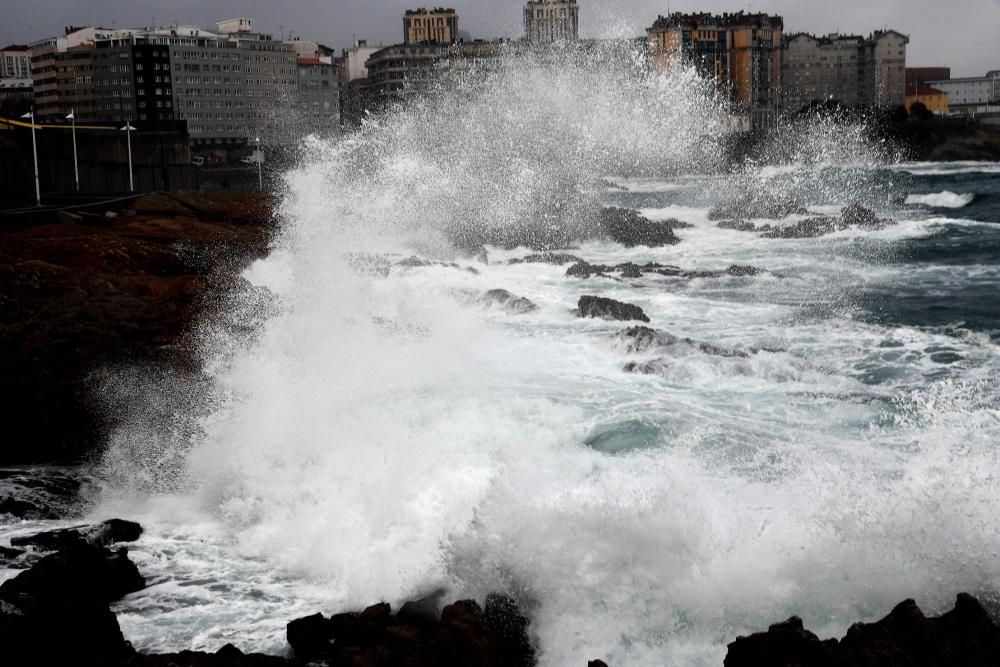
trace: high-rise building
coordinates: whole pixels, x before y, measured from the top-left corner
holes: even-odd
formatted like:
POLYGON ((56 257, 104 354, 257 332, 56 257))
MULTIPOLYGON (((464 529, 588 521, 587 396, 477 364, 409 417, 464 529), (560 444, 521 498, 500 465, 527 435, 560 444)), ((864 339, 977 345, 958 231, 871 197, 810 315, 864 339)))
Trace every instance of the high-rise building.
POLYGON ((0 50, 0 79, 31 79, 30 56, 30 50, 28 46, 24 45, 10 45, 0 50))
POLYGON ((298 102, 297 100, 299 130, 303 132, 314 132, 322 134, 329 134, 338 130, 340 125, 340 106, 338 64, 333 58, 318 51, 313 54, 299 55, 297 60, 298 76, 298 102))
POLYGON ((654 68, 661 68, 678 61, 690 63, 717 81, 724 92, 751 114, 755 124, 759 124, 774 116, 781 102, 781 68, 783 19, 779 16, 738 12, 719 15, 674 13, 667 17, 660 16, 647 31, 650 55, 654 68))
POLYGON ((576 41, 579 37, 579 8, 576 0, 529 0, 524 7, 525 38, 531 45, 541 45, 567 41, 576 41))
POLYGON ((408 45, 425 44, 440 44, 447 45, 458 41, 458 16, 453 8, 437 8, 431 9, 422 8, 414 10, 408 10, 403 14, 404 32, 404 44, 408 45))
POLYGON ((891 30, 877 32, 866 38, 859 36, 833 34, 821 37, 800 33, 788 36, 784 41, 783 67, 784 105, 786 110, 794 111, 814 102, 835 100, 849 106, 871 106, 886 107, 903 105, 905 93, 905 55, 908 38, 900 33, 891 30))

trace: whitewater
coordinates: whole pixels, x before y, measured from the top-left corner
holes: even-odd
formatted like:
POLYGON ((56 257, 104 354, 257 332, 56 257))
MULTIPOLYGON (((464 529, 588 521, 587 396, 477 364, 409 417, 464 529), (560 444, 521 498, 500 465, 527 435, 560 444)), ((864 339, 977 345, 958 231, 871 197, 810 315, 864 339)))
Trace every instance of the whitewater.
MULTIPOLYGON (((995 162, 932 166, 901 162, 890 147, 869 142, 865 126, 822 118, 783 127, 753 155, 733 166, 720 139, 731 121, 713 86, 685 68, 650 75, 639 54, 622 47, 600 55, 567 52, 553 62, 514 57, 487 71, 465 71, 435 95, 370 120, 358 132, 335 141, 308 139, 284 177, 275 243, 196 332, 204 372, 191 379, 148 368, 106 377, 108 401, 126 418, 93 468, 92 519, 118 516, 139 521, 147 531, 130 552, 150 585, 115 605, 124 635, 140 650, 215 649, 229 641, 248 651, 283 652, 285 623, 298 616, 402 602, 443 588, 446 601, 509 592, 528 614, 542 665, 580 665, 598 657, 614 665, 721 665, 729 641, 796 614, 820 637, 840 636, 853 621, 876 619, 910 596, 929 614, 949 607, 960 590, 994 600, 1000 578, 998 343, 1000 316, 997 300, 1000 207, 995 162), (678 245, 633 248, 579 234, 565 244, 551 240, 585 227, 588 214, 603 205, 634 209, 653 222, 679 220, 678 245), (818 238, 777 239, 721 226, 713 209, 736 207, 747 222, 785 227, 859 203, 896 224, 874 231, 849 228, 818 238), (682 342, 635 352, 620 334, 633 323, 578 318, 574 310, 581 295, 599 295, 642 306, 653 328, 682 342), (570 263, 516 262, 544 247, 604 265, 657 262, 705 275, 566 276, 570 263), (496 288, 530 300, 538 308, 520 313, 480 298, 496 288), (774 214, 764 203, 793 201, 796 209, 774 214), (733 265, 757 267, 756 274, 725 273, 733 265), (631 362, 650 372, 625 372, 631 362)), ((37 522, 3 527, 2 537, 37 529, 37 522)))

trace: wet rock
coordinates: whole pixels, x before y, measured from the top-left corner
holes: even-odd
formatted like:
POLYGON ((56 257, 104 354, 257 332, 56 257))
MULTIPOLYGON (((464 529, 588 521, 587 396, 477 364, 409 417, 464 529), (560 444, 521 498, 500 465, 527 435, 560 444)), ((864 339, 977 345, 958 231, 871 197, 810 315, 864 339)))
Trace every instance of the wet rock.
POLYGON ((10 538, 12 546, 27 546, 42 550, 52 551, 78 545, 91 545, 105 547, 115 543, 135 541, 142 535, 142 528, 138 523, 117 519, 112 519, 93 526, 80 526, 71 528, 45 531, 33 535, 10 538))
MULTIPOLYGON (((689 338, 681 338, 648 327, 638 326, 624 330, 617 335, 625 344, 625 352, 629 354, 642 354, 652 350, 673 349, 675 354, 688 350, 710 355, 731 358, 749 358, 749 353, 693 340, 689 338)), ((644 362, 629 362, 623 368, 627 373, 654 374, 670 363, 668 359, 657 359, 644 362)))
POLYGON ((721 229, 727 229, 745 232, 753 232, 757 231, 757 227, 752 223, 740 220, 724 220, 717 223, 717 227, 721 229))
POLYGON ((755 267, 747 265, 732 265, 726 269, 726 273, 733 276, 755 276, 760 274, 761 270, 755 267))
POLYGON ((25 552, 22 550, 5 547, 0 547, 0 559, 5 560, 14 560, 20 556, 25 552))
POLYGON ((840 219, 843 226, 856 226, 865 229, 880 229, 889 221, 878 218, 874 212, 856 203, 846 207, 841 213, 840 219))
MULTIPOLYGON (((104 441, 123 415, 100 407, 104 396, 92 378, 96 370, 123 365, 163 364, 192 370, 201 366, 190 344, 191 323, 222 286, 236 280, 246 265, 269 252, 270 202, 255 192, 220 196, 191 192, 190 201, 205 203, 199 212, 185 205, 183 218, 152 211, 156 207, 140 206, 141 215, 110 220, 95 215, 101 225, 59 223, 56 212, 40 214, 37 224, 0 229, 0 402, 4 407, 4 447, 0 448, 1 463, 36 463, 79 460, 104 441)), ((166 200, 163 196, 151 195, 136 202, 166 200)))
POLYGON ((568 277, 589 278, 594 275, 605 275, 604 272, 605 267, 598 265, 593 265, 584 261, 580 261, 567 269, 566 274, 568 277))
POLYGON ((0 514, 8 514, 22 519, 41 518, 55 518, 32 503, 7 496, 0 499, 0 514))
POLYGON ((588 318, 598 318, 610 320, 635 320, 645 322, 651 322, 640 307, 611 299, 590 295, 580 297, 577 312, 579 317, 588 318))
POLYGON ((123 664, 132 654, 131 646, 124 640, 115 616, 110 610, 109 603, 128 593, 140 590, 146 584, 134 564, 129 560, 125 548, 115 551, 88 544, 75 544, 39 560, 34 566, 0 585, 0 636, 8 638, 4 643, 5 659, 11 660, 10 664, 93 664, 110 665, 123 664))
POLYGON ((770 219, 781 219, 793 215, 807 215, 808 210, 796 202, 778 195, 774 195, 763 189, 750 194, 744 199, 721 204, 711 209, 708 216, 710 220, 744 220, 749 218, 770 219))
POLYGON ((517 296, 506 290, 500 289, 494 289, 486 292, 479 298, 479 302, 488 306, 499 306, 509 313, 514 314, 522 314, 536 310, 538 308, 533 302, 526 298, 517 296))
POLYGON ((519 264, 529 264, 536 263, 558 265, 570 264, 582 262, 580 258, 570 254, 549 252, 547 253, 534 254, 521 258, 511 259, 508 264, 514 265, 519 264))
POLYGON ((830 234, 844 228, 839 226, 837 219, 824 217, 804 220, 792 225, 770 227, 762 234, 762 238, 779 239, 795 239, 814 238, 830 234))
POLYGON ((288 638, 298 660, 322 661, 334 665, 439 665, 501 667, 526 667, 534 664, 534 650, 527 633, 528 620, 518 611, 516 603, 506 596, 489 595, 484 609, 469 599, 446 606, 438 615, 436 596, 405 605, 395 616, 387 604, 375 605, 358 614, 340 614, 327 619, 317 615, 294 621, 288 626, 288 638))
POLYGON ((639 266, 633 263, 628 263, 617 267, 620 269, 622 278, 641 278, 643 274, 642 273, 639 266))
POLYGON ((690 226, 679 221, 673 220, 653 223, 633 210, 613 207, 609 207, 601 210, 598 220, 598 228, 604 237, 628 247, 642 246, 653 247, 678 244, 681 240, 674 234, 674 229, 690 226))
POLYGON ((801 620, 796 617, 770 627, 767 632, 739 638, 729 645, 725 667, 815 665, 821 667, 934 667, 944 665, 962 665, 968 667, 983 667, 1000 664, 1000 630, 975 598, 966 594, 959 594, 954 609, 936 618, 927 618, 911 599, 896 606, 888 616, 873 624, 856 623, 842 640, 821 641, 812 633, 804 629, 801 620))
POLYGON ((592 660, 588 662, 588 667, 608 667, 607 663, 602 660, 592 660))
POLYGON ((284 658, 259 654, 245 654, 237 648, 231 644, 227 644, 214 653, 187 651, 171 654, 134 655, 125 663, 125 667, 269 667, 290 664, 284 658))
POLYGON ((404 268, 417 268, 442 267, 463 270, 470 273, 477 274, 480 272, 473 267, 463 267, 456 263, 452 262, 446 262, 434 261, 414 256, 397 262, 394 266, 404 268))

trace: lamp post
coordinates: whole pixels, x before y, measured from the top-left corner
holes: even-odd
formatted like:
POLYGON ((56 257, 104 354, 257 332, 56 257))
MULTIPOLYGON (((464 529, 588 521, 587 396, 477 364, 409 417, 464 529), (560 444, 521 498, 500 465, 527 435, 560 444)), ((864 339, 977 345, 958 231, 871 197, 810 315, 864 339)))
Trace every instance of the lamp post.
POLYGON ((130 121, 126 121, 126 125, 119 129, 126 132, 127 138, 128 161, 129 177, 129 184, 130 192, 134 192, 133 168, 132 165, 131 136, 131 132, 137 129, 130 125, 130 121))
POLYGON ((75 188, 78 193, 80 189, 78 162, 77 145, 75 129, 75 110, 71 109, 71 113, 66 116, 66 119, 71 120, 72 124, 72 138, 73 150, 74 170, 75 188))
POLYGON ((258 172, 259 190, 262 191, 263 189, 262 176, 262 169, 263 155, 260 146, 260 138, 259 136, 255 138, 256 149, 255 154, 255 160, 257 163, 258 168, 258 172))
POLYGON ((33 106, 29 112, 20 117, 30 119, 32 135, 33 156, 34 164, 34 175, 36 198, 36 206, 41 206, 40 195, 40 186, 38 160, 37 147, 35 128, 34 110, 33 106))

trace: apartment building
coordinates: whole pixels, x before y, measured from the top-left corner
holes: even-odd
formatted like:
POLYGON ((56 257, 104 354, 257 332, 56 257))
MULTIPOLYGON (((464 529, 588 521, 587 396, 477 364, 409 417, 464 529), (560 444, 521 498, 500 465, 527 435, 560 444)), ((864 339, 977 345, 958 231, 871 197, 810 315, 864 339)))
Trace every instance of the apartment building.
POLYGON ((414 10, 407 10, 403 16, 405 45, 430 44, 450 44, 458 41, 458 16, 453 8, 437 8, 431 9, 421 8, 414 10))
POLYGON ((524 6, 524 15, 525 37, 528 43, 537 46, 567 41, 574 41, 579 39, 579 8, 576 0, 531 0, 524 6))
POLYGON ((904 103, 906 84, 906 48, 908 37, 894 30, 876 32, 868 37, 835 34, 820 36, 799 33, 785 37, 783 59, 784 107, 793 112, 814 102, 834 100, 849 106, 898 106, 904 103))
POLYGON ((30 48, 26 45, 9 45, 0 50, 0 79, 31 79, 30 56, 30 48))
POLYGON ((426 90, 431 86, 437 75, 436 70, 438 65, 447 60, 449 53, 449 45, 428 43, 426 44, 398 44, 378 50, 370 56, 366 64, 368 73, 367 86, 368 101, 372 111, 382 111, 412 94, 426 90))
POLYGON ((340 125, 340 105, 338 63, 331 58, 317 53, 313 57, 299 56, 297 60, 298 78, 298 93, 299 129, 305 132, 314 132, 324 135, 336 132, 340 125))
POLYGON ((783 19, 779 16, 739 12, 716 15, 706 13, 694 14, 675 13, 665 17, 661 15, 647 31, 649 54, 654 68, 665 68, 676 62, 691 63, 707 76, 714 78, 732 101, 751 114, 755 123, 762 123, 773 117, 781 103, 781 92, 783 19))
POLYGON ((368 106, 368 80, 369 72, 367 66, 369 58, 383 47, 368 46, 367 40, 356 40, 352 47, 343 49, 338 66, 338 79, 340 95, 340 105, 341 125, 346 126, 353 126, 360 123, 368 106))

